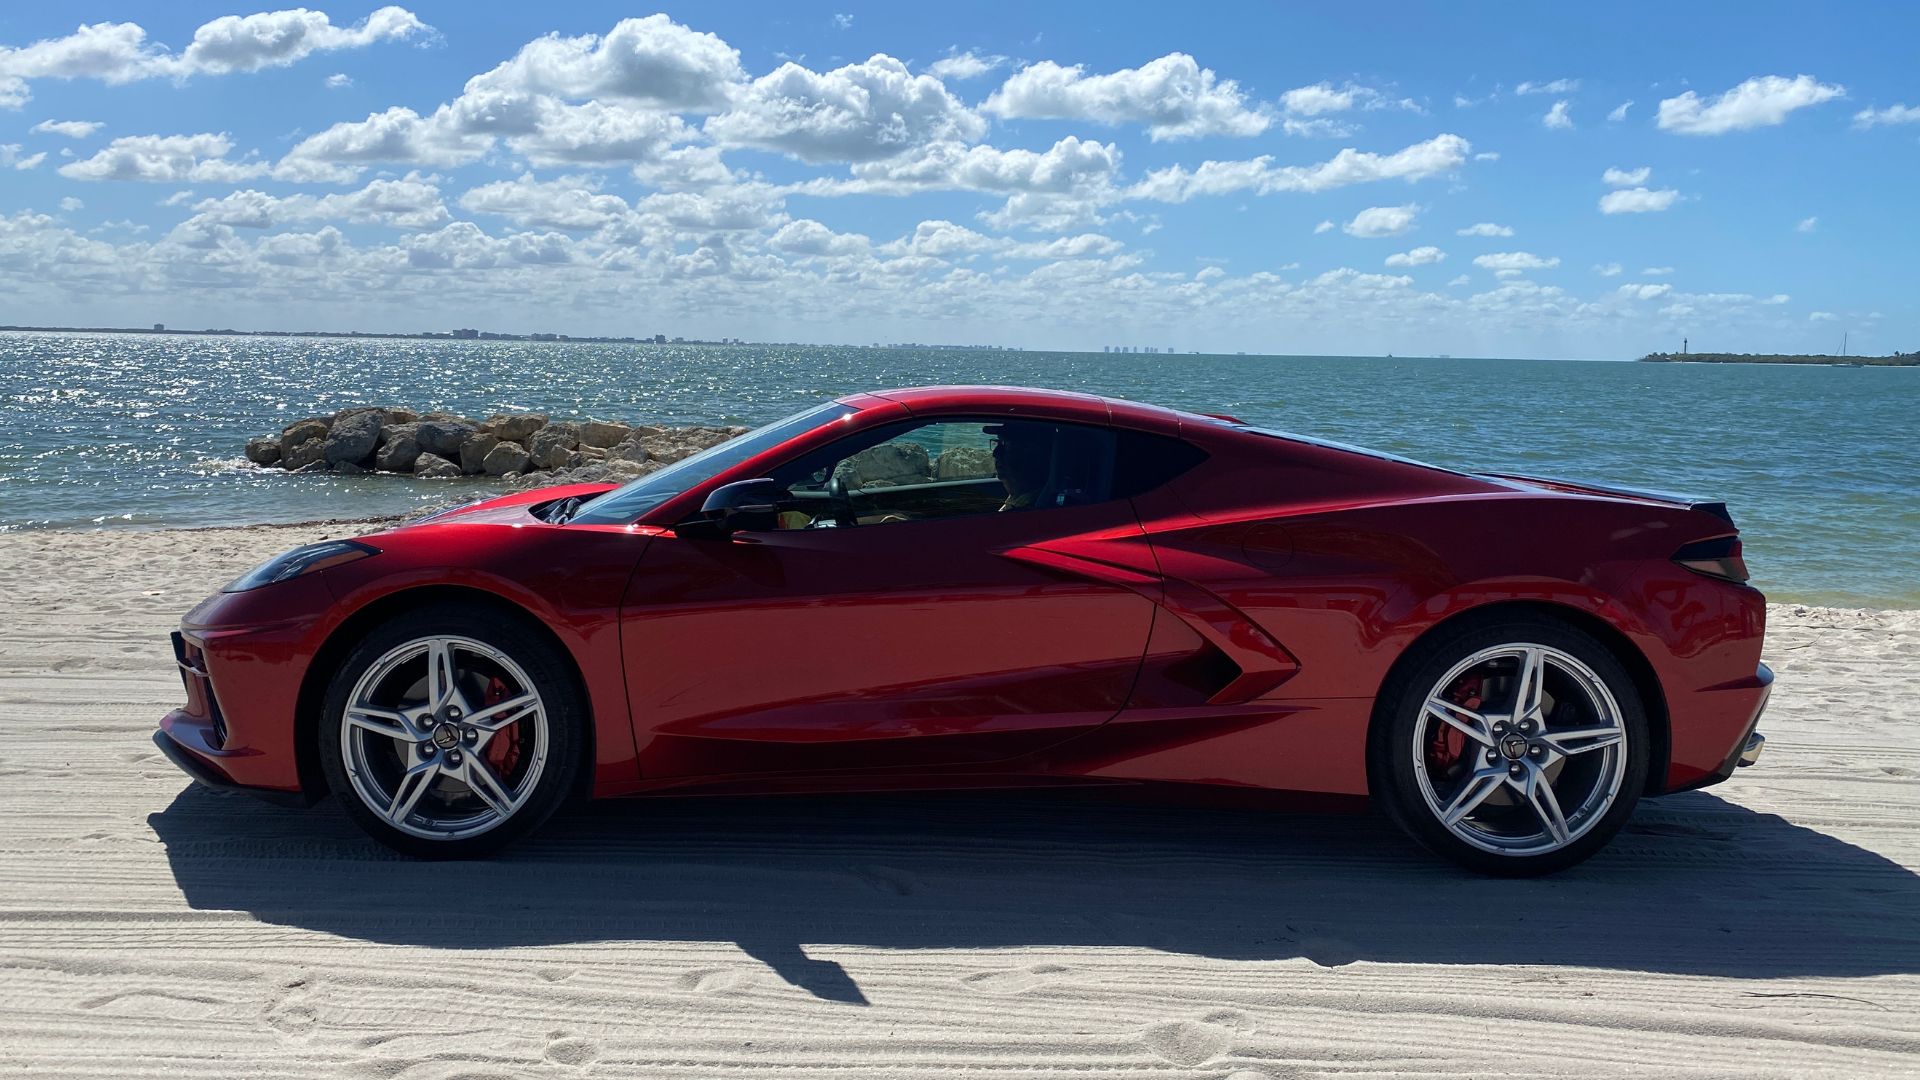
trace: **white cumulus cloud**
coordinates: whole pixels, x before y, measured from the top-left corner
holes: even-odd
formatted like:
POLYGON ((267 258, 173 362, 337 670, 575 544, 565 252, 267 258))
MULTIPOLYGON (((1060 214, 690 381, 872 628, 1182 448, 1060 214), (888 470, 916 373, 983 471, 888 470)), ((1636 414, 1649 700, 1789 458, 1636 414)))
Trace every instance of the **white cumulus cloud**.
POLYGON ((1562 78, 1544 82, 1523 81, 1515 87, 1515 93, 1520 95, 1543 94, 1567 94, 1576 91, 1581 84, 1577 79, 1562 78))
POLYGON ((270 170, 266 163, 226 161, 233 142, 226 134, 202 133, 190 135, 118 137, 92 157, 64 165, 57 170, 67 178, 90 181, 205 182, 232 182, 262 176, 270 170))
POLYGON ((972 50, 960 51, 949 50, 948 55, 928 65, 928 73, 942 80, 965 81, 983 76, 1007 63, 1007 57, 1000 55, 983 55, 972 50))
POLYGON ((65 37, 43 39, 18 48, 0 47, 0 107, 18 107, 30 99, 30 81, 40 79, 95 79, 112 85, 159 77, 182 79, 199 74, 232 74, 288 66, 317 52, 359 48, 383 41, 429 36, 433 31, 415 15, 401 7, 389 6, 378 9, 354 26, 336 26, 325 13, 301 8, 252 14, 222 16, 199 26, 187 48, 176 54, 147 38, 146 29, 133 22, 84 24, 65 37))
POLYGON ((1817 216, 1811 216, 1801 220, 1796 226, 1796 231, 1803 233, 1811 233, 1817 230, 1819 220, 1817 216))
POLYGON ((1556 102, 1542 119, 1543 125, 1549 129, 1562 130, 1574 128, 1570 115, 1570 103, 1564 100, 1556 102))
POLYGON ((1274 122, 1269 109, 1249 106, 1237 83, 1199 65, 1193 57, 1176 51, 1136 68, 1090 76, 1081 65, 1064 66, 1052 61, 1039 61, 1016 72, 982 104, 983 111, 1005 118, 1085 120, 1109 124, 1143 124, 1154 141, 1213 136, 1254 136, 1266 130, 1274 122))
POLYGON ((1634 102, 1630 100, 1624 102, 1608 113, 1607 118, 1608 123, 1619 123, 1624 122, 1634 102))
POLYGON ((1639 168, 1630 170, 1613 167, 1606 169, 1602 178, 1604 184, 1616 187, 1642 186, 1650 177, 1652 168, 1643 166, 1639 168))
POLYGON ((1420 209, 1416 204, 1386 207, 1373 207, 1362 210, 1342 228, 1347 234, 1361 238, 1381 238, 1401 235, 1411 230, 1420 209))
POLYGON ((1463 236, 1486 237, 1510 237, 1514 235, 1514 231, 1511 227, 1491 222, 1482 222, 1457 230, 1457 235, 1463 236))
POLYGON ((1909 106, 1902 104, 1897 104, 1881 109, 1865 109, 1856 113, 1853 119, 1855 127, 1863 130, 1882 125, 1895 125, 1920 123, 1920 106, 1909 106))
POLYGON ((1143 180, 1128 191, 1134 198, 1183 203, 1194 197, 1250 190, 1262 195, 1278 192, 1318 192, 1355 184, 1390 179, 1417 180, 1450 173, 1465 162, 1471 146, 1459 135, 1443 134, 1387 155, 1346 148, 1327 161, 1309 166, 1275 166, 1270 155, 1242 161, 1207 161, 1192 169, 1177 165, 1149 172, 1143 180))
POLYGON ((33 169, 42 163, 47 155, 43 152, 27 155, 21 155, 22 146, 18 144, 0 144, 0 166, 21 171, 33 169))
POLYGON ((1714 135, 1782 124, 1793 111, 1827 102, 1845 95, 1845 87, 1820 83, 1811 76, 1803 74, 1791 79, 1775 75, 1751 78, 1709 101, 1692 91, 1660 101, 1656 124, 1661 130, 1694 135, 1714 135))
POLYGON ((984 135, 987 124, 931 75, 914 75, 901 61, 881 53, 865 61, 820 74, 790 62, 751 83, 730 110, 708 119, 704 133, 723 145, 743 146, 783 153, 806 162, 869 161, 891 157, 940 141, 974 142, 984 135))
POLYGON ((1600 198, 1598 206, 1602 213, 1609 214, 1658 212, 1669 209, 1679 198, 1679 192, 1674 189, 1662 189, 1654 190, 1638 186, 1608 192, 1600 198))
POLYGON ((1529 271, 1553 268, 1560 264, 1559 257, 1543 257, 1527 252, 1502 252, 1476 256, 1473 261, 1476 266, 1489 270, 1500 276, 1513 276, 1529 271))
POLYGON ((54 134, 78 140, 88 138, 104 126, 102 122, 86 121, 63 121, 45 120, 34 125, 30 130, 35 133, 54 134))
POLYGON ((738 51, 714 34, 692 30, 663 14, 622 20, 604 35, 589 34, 572 37, 550 34, 526 44, 510 59, 469 81, 465 91, 548 94, 566 98, 609 98, 638 102, 678 111, 707 112, 723 110, 743 88, 746 80, 738 51))
POLYGON ((1405 252, 1390 255, 1385 260, 1385 265, 1392 267, 1407 267, 1427 265, 1443 261, 1447 255, 1440 249, 1433 246, 1421 246, 1405 252))

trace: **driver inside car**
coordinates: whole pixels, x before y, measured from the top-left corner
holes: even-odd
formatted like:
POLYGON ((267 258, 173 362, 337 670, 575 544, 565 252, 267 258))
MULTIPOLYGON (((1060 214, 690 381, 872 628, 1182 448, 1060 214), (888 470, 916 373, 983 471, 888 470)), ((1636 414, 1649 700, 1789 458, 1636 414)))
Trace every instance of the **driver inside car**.
POLYGON ((1051 452, 1051 431, 1044 426, 1007 424, 986 426, 983 430, 992 440, 992 456, 996 474, 1007 493, 999 511, 1032 509, 1040 505, 1049 476, 1051 452))

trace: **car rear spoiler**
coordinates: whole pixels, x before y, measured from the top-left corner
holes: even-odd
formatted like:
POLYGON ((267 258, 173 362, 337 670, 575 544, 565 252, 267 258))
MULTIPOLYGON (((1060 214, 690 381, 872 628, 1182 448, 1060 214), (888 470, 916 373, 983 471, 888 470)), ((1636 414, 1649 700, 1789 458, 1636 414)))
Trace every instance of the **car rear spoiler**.
POLYGON ((1704 512, 1724 520, 1729 525, 1735 524, 1724 501, 1625 486, 1527 476, 1516 474, 1488 473, 1481 476, 1502 481, 1513 482, 1571 492, 1620 497, 1671 505, 1704 512))

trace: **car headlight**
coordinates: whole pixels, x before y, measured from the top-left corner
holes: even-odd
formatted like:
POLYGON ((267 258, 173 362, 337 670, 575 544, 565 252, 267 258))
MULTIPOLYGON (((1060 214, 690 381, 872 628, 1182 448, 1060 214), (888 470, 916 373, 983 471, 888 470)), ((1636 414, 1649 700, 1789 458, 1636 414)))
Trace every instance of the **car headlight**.
POLYGON ((224 587, 223 592, 241 592, 296 578, 309 573, 377 554, 378 549, 354 540, 335 540, 302 546, 280 554, 244 574, 224 587))

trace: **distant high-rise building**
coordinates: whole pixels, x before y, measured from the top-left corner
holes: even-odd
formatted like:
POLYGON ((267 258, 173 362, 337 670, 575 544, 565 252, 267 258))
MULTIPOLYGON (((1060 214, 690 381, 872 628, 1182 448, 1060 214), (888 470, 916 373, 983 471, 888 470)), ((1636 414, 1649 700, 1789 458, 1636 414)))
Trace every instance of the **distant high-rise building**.
POLYGON ((164 323, 154 323, 153 328, 154 332, 164 332, 166 328, 164 323))

